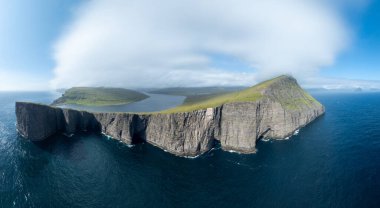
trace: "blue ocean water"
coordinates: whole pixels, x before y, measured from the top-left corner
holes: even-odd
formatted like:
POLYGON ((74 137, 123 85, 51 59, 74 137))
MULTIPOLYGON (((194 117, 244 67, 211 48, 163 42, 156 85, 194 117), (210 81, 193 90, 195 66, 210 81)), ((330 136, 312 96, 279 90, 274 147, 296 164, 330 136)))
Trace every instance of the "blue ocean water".
POLYGON ((380 207, 380 93, 363 93, 317 93, 313 95, 326 106, 326 114, 300 131, 297 135, 288 140, 280 141, 259 142, 257 146, 258 150, 257 154, 247 155, 225 152, 218 149, 194 159, 189 159, 173 156, 148 144, 140 144, 131 148, 120 143, 95 134, 79 134, 71 138, 57 136, 45 142, 33 143, 18 136, 15 126, 14 100, 25 100, 48 103, 53 99, 49 93, 0 93, 0 207, 183 207, 380 207))

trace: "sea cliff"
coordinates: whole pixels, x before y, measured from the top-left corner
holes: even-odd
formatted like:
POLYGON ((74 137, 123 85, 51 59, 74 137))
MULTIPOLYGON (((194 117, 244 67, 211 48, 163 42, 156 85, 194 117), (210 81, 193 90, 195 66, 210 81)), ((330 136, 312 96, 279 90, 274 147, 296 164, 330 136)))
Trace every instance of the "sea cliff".
POLYGON ((186 112, 162 113, 93 113, 68 109, 64 109, 40 104, 21 102, 16 102, 17 129, 22 136, 33 141, 40 141, 59 133, 69 135, 81 131, 88 131, 101 132, 127 144, 146 142, 154 145, 176 155, 183 156, 195 156, 211 150, 218 140, 223 150, 234 150, 243 153, 252 153, 256 151, 256 143, 258 139, 265 138, 282 139, 292 135, 295 131, 309 123, 325 112, 324 107, 317 101, 301 89, 294 78, 282 75, 260 90, 261 98, 254 101, 241 101, 224 103, 218 106, 186 112))

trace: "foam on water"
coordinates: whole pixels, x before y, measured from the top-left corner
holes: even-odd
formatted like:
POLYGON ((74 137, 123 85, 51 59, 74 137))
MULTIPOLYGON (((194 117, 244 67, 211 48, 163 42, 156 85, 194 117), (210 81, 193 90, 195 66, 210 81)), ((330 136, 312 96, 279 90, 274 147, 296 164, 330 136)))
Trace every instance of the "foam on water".
POLYGON ((294 136, 298 135, 300 130, 298 129, 294 131, 296 132, 293 133, 293 137, 294 136))
POLYGON ((132 144, 128 144, 124 142, 109 135, 103 132, 100 133, 108 140, 113 140, 118 142, 130 148, 134 147, 136 145, 132 144))

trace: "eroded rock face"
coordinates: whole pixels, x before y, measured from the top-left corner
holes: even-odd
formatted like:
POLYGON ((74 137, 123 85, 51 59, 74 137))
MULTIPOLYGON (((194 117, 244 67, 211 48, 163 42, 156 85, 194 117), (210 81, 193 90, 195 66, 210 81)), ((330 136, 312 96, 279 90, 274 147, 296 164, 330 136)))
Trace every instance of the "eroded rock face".
POLYGON ((68 109, 62 109, 39 104, 16 102, 17 127, 21 135, 33 141, 40 141, 61 132, 67 135, 70 135, 80 131, 90 131, 101 132, 125 143, 130 144, 144 141, 150 143, 176 155, 187 156, 193 156, 201 154, 211 149, 214 141, 215 125, 219 119, 216 109, 210 108, 206 110, 202 110, 189 113, 163 114, 143 115, 123 113, 92 113, 68 109))
POLYGON ((218 109, 208 108, 210 109, 184 113, 166 114, 155 114, 150 116, 147 124, 146 135, 146 141, 170 152, 174 154, 186 156, 193 156, 201 154, 210 150, 214 144, 215 134, 219 118, 218 117, 218 109))
POLYGON ((324 113, 324 107, 320 105, 313 106, 311 109, 302 111, 296 110, 290 110, 285 108, 277 102, 265 99, 257 102, 232 103, 223 105, 221 120, 221 125, 220 142, 223 149, 227 150, 231 150, 244 153, 252 153, 256 151, 256 141, 261 138, 282 139, 292 135, 297 130, 306 125, 324 113))
POLYGON ((27 103, 16 103, 17 128, 19 133, 24 137, 34 141, 40 141, 46 139, 46 138, 55 134, 60 131, 62 127, 59 125, 62 118, 59 113, 60 109, 52 108, 50 106, 46 106, 37 104, 27 103))
POLYGON ((265 130, 261 124, 264 115, 262 114, 261 107, 262 107, 260 102, 255 103, 235 103, 227 104, 223 105, 222 110, 221 124, 219 140, 222 148, 226 150, 230 150, 247 153, 252 153, 256 151, 255 147, 256 141, 265 130))
POLYGON ((132 144, 133 142, 134 135, 139 131, 138 128, 141 125, 139 120, 137 119, 138 115, 130 114, 108 113, 96 113, 95 115, 94 113, 95 120, 99 123, 100 129, 101 132, 123 142, 128 144, 132 144))
POLYGON ((20 102, 16 103, 17 127, 22 136, 33 141, 40 141, 60 132, 69 135, 79 131, 90 131, 101 132, 125 143, 130 144, 145 141, 176 155, 187 156, 195 156, 208 151, 213 147, 215 140, 219 140, 223 149, 246 153, 254 153, 256 142, 259 138, 270 138, 281 139, 291 135, 295 131, 313 120, 324 112, 323 106, 303 112, 285 110, 279 103, 267 101, 235 103, 226 104, 221 107, 184 113, 143 115, 123 113, 92 113, 67 109, 63 109, 37 104, 20 102))
POLYGON ((147 142, 174 154, 182 156, 195 156, 210 150, 218 139, 223 150, 231 150, 243 153, 252 153, 256 151, 256 143, 258 139, 263 138, 283 139, 291 135, 298 129, 306 125, 324 113, 324 107, 301 89, 292 77, 282 77, 262 91, 263 98, 253 102, 241 102, 227 103, 218 107, 190 112, 166 114, 155 113, 151 114, 117 113, 92 113, 68 109, 63 109, 39 104, 19 102, 16 103, 17 129, 22 136, 33 141, 40 141, 58 133, 63 133, 69 135, 79 131, 90 131, 101 132, 127 144, 142 142, 147 142))

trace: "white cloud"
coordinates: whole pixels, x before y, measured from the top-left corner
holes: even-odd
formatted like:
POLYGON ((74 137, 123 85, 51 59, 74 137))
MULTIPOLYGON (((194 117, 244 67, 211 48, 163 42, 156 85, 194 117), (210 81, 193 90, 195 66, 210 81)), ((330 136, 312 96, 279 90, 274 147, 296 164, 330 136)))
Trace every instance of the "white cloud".
POLYGON ((56 61, 55 78, 51 81, 52 87, 59 88, 83 85, 90 86, 154 87, 163 86, 249 85, 266 78, 284 73, 293 75, 301 79, 317 72, 320 67, 331 65, 339 52, 345 48, 349 42, 350 32, 342 20, 338 9, 327 1, 309 0, 207 0, 157 0, 95 0, 88 2, 79 10, 74 20, 56 44, 54 57, 56 61), (248 65, 252 70, 248 72, 242 72, 215 67, 213 54, 218 54, 240 60, 248 65))
POLYGON ((373 89, 380 90, 380 81, 376 80, 359 80, 351 79, 333 78, 323 77, 317 76, 319 77, 314 77, 304 78, 300 83, 303 87, 308 88, 314 88, 335 89, 350 89, 361 88, 365 90, 369 90, 373 89))

